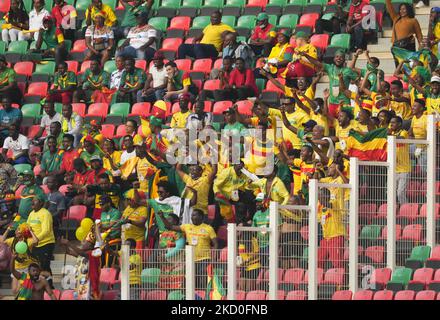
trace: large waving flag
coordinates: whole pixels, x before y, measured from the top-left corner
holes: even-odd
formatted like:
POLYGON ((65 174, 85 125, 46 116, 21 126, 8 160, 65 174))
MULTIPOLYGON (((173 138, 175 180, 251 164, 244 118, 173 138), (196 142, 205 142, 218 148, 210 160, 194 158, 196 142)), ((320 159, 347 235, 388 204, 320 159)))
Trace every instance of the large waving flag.
MULTIPOLYGON (((392 53, 399 63, 400 63, 405 60, 417 60, 423 63, 424 68, 428 68, 430 63, 431 63, 431 56, 429 52, 429 49, 422 49, 416 52, 410 51, 402 48, 396 47, 392 47, 391 50, 392 53)), ((410 74, 412 69, 408 63, 404 63, 404 67, 410 74)))
POLYGON ((351 157, 356 157, 363 161, 387 161, 387 128, 379 128, 369 132, 363 136, 358 132, 351 130, 348 138, 346 141, 347 145, 348 155, 351 157))
POLYGON ((207 285, 205 297, 206 300, 224 300, 225 298, 226 293, 223 287, 220 277, 219 272, 220 274, 220 269, 216 268, 215 269, 211 263, 207 267, 207 285))

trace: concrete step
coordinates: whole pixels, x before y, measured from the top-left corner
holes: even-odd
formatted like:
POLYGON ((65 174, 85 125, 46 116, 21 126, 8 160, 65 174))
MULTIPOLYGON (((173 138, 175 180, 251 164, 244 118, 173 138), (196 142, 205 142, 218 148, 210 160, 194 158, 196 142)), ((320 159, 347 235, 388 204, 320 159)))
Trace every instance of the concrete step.
MULTIPOLYGON (((388 30, 384 30, 383 33, 383 37, 386 38, 391 38, 392 36, 392 30, 390 29, 388 30)), ((427 26, 421 25, 422 35, 426 37, 428 33, 428 31, 427 26)))

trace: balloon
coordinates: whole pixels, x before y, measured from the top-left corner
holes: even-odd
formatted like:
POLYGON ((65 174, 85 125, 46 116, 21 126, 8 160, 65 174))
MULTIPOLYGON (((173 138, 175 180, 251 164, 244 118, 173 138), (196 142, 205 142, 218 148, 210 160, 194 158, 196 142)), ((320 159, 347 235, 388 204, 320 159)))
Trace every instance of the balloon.
POLYGON ((76 234, 76 238, 80 241, 83 241, 86 237, 88 233, 89 232, 82 227, 79 227, 76 231, 75 236, 76 234))
POLYGON ((26 253, 28 248, 27 244, 23 241, 20 241, 16 243, 15 248, 16 253, 20 254, 24 254, 26 253))
POLYGON ((83 218, 80 224, 80 227, 89 232, 91 229, 94 223, 92 219, 88 218, 84 218, 84 220, 83 218))

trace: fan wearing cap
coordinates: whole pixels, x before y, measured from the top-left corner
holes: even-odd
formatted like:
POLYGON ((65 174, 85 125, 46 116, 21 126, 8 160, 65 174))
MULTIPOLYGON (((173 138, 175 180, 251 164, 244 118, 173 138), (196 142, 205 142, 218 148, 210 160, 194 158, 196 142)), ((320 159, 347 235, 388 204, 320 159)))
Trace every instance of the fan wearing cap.
POLYGON ((114 47, 114 34, 112 29, 104 24, 105 20, 105 16, 104 13, 98 12, 94 18, 94 25, 89 26, 86 30, 85 35, 86 45, 88 49, 83 60, 100 59, 101 65, 104 65, 106 61, 110 59, 112 51, 114 47))
POLYGON ((92 171, 89 178, 92 182, 90 183, 95 184, 99 183, 98 182, 98 177, 104 173, 108 175, 110 179, 111 182, 113 182, 113 178, 110 171, 106 170, 103 166, 103 161, 100 155, 92 155, 90 159, 90 163, 91 171, 92 171))
POLYGON ((165 161, 166 157, 165 155, 170 144, 166 137, 162 135, 162 130, 170 127, 163 125, 163 120, 151 115, 149 124, 150 124, 151 135, 148 136, 146 140, 146 146, 148 154, 156 161, 160 162, 165 161))
POLYGON ((137 102, 154 102, 157 100, 163 100, 164 95, 167 87, 167 74, 164 62, 165 57, 162 52, 158 51, 153 55, 153 64, 150 68, 147 74, 147 78, 143 90, 138 92, 137 97, 137 102))
POLYGON ((33 171, 25 170, 20 174, 22 182, 25 186, 21 192, 20 201, 18 211, 19 216, 21 217, 20 221, 26 221, 29 215, 32 210, 32 199, 36 196, 40 196, 43 200, 46 197, 44 192, 35 182, 35 177, 33 171))
POLYGON ((289 44, 290 33, 287 29, 283 29, 278 32, 277 37, 277 41, 275 45, 272 49, 267 59, 268 68, 263 68, 267 71, 270 71, 271 74, 276 74, 281 75, 284 71, 288 64, 292 59, 293 51, 293 47, 289 44))
POLYGON ((125 59, 125 68, 122 74, 120 84, 117 92, 115 95, 116 102, 127 102, 132 104, 137 102, 137 92, 143 88, 145 84, 146 79, 146 75, 143 69, 135 67, 135 62, 134 58, 129 57, 125 59))
POLYGON ((100 157, 100 159, 103 154, 102 150, 97 145, 97 143, 90 134, 84 139, 83 146, 83 150, 80 155, 80 158, 84 160, 89 167, 92 156, 98 156, 100 157))
POLYGON ((54 58, 57 65, 66 60, 68 53, 65 45, 63 31, 55 25, 55 22, 52 16, 48 15, 43 20, 43 26, 39 29, 38 37, 35 48, 35 51, 39 52, 41 49, 43 58, 54 58), (46 45, 47 49, 43 50, 42 47, 43 41, 46 45))
POLYGON ((190 95, 186 93, 179 95, 179 105, 180 111, 173 113, 170 125, 172 129, 173 128, 182 128, 180 129, 186 128, 187 120, 192 111, 189 110, 190 104, 190 95))
POLYGON ((261 55, 262 56, 268 56, 275 42, 276 34, 274 30, 274 26, 268 22, 269 18, 268 13, 262 12, 257 15, 257 24, 252 33, 250 38, 249 43, 254 52, 257 56, 261 55))
POLYGON ((43 21, 44 17, 49 16, 49 12, 45 8, 45 0, 33 0, 33 9, 29 13, 29 30, 24 30, 19 32, 18 37, 18 41, 29 40, 37 40, 39 35, 39 31, 43 25, 43 21))
POLYGON ((427 92, 426 107, 429 115, 430 114, 440 113, 440 77, 438 76, 434 76, 431 78, 429 94, 427 92))
POLYGON ((117 18, 113 10, 109 5, 105 4, 102 3, 102 0, 92 0, 91 3, 87 9, 85 13, 86 21, 86 25, 88 26, 92 25, 92 22, 96 20, 95 19, 96 14, 100 13, 104 15, 105 17, 105 25, 111 27, 112 27, 116 26, 117 22, 117 18))
POLYGON ((102 126, 99 120, 94 119, 90 121, 89 125, 85 124, 85 130, 83 138, 81 140, 82 145, 84 141, 90 135, 100 148, 101 147, 104 140, 104 136, 101 134, 102 126))
POLYGON ((153 57, 156 51, 156 40, 158 36, 157 31, 155 28, 147 23, 148 19, 148 12, 141 12, 136 15, 137 26, 131 28, 129 32, 125 41, 118 49, 117 56, 122 55, 126 57, 130 57, 140 59, 144 59, 150 61, 153 57))
MULTIPOLYGON (((125 193, 125 197, 127 205, 125 209, 122 214, 122 218, 124 219, 124 223, 122 227, 122 240, 124 241, 127 239, 133 239, 136 241, 143 241, 145 236, 147 217, 148 217, 147 208, 139 203, 134 195, 134 190, 132 189, 125 193)), ((138 198, 144 201, 146 200, 146 193, 138 190, 138 198)))
POLYGON ((16 103, 20 104, 22 100, 22 94, 17 84, 16 79, 16 72, 11 68, 9 68, 6 59, 4 55, 0 55, 0 97, 1 101, 4 97, 8 97, 12 103, 16 103))
POLYGON ((303 56, 299 55, 299 52, 304 52, 313 58, 318 59, 317 51, 316 47, 309 42, 309 38, 306 33, 302 31, 298 31, 295 36, 297 46, 294 50, 294 53, 292 58, 292 62, 289 62, 286 71, 284 75, 286 79, 291 79, 299 77, 313 77, 315 73, 315 68, 313 64, 309 62, 309 60, 303 56))

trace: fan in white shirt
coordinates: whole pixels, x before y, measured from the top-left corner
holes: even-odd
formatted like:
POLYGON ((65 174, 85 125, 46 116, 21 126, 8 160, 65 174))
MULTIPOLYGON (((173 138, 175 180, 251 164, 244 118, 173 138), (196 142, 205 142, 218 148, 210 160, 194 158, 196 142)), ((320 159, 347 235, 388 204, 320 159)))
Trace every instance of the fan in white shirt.
POLYGON ((29 146, 29 140, 23 135, 19 133, 19 128, 16 124, 12 124, 9 128, 9 136, 5 139, 2 152, 4 159, 8 159, 6 161, 12 164, 25 163, 29 162, 28 156, 29 146), (7 154, 10 149, 12 152, 12 158, 7 158, 7 154))
POLYGON ((35 41, 37 41, 39 32, 38 32, 43 26, 43 19, 51 14, 44 8, 44 0, 34 0, 34 9, 30 11, 29 16, 29 28, 28 32, 19 31, 18 38, 19 41, 26 40, 31 40, 33 36, 35 41))

